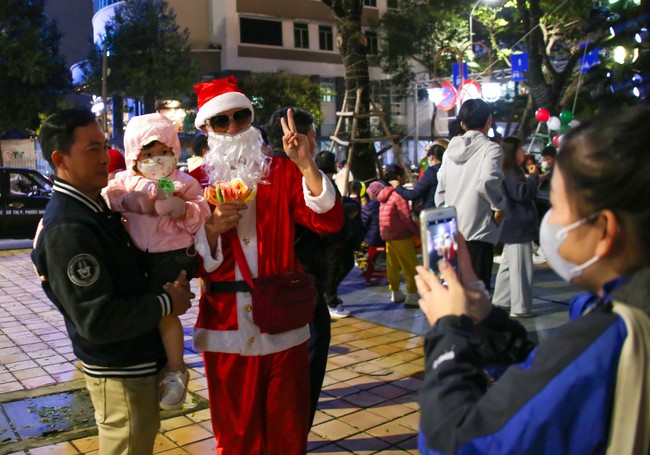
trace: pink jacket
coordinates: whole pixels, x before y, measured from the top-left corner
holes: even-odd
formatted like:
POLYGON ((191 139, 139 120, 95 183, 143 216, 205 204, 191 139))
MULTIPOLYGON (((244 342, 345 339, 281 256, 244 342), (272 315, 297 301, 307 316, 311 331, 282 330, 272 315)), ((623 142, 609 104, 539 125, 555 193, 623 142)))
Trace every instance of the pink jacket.
POLYGON ((408 239, 419 233, 418 227, 412 219, 409 207, 407 201, 401 196, 395 192, 393 186, 385 187, 378 195, 377 199, 380 203, 379 225, 382 239, 386 241, 408 239))
POLYGON ((134 191, 143 191, 155 197, 157 183, 144 177, 133 170, 135 162, 144 146, 154 141, 162 142, 172 149, 178 162, 180 154, 180 143, 175 128, 171 122, 161 114, 156 113, 133 117, 128 123, 124 139, 127 170, 118 173, 101 193, 112 210, 121 213, 124 224, 136 246, 144 252, 165 252, 188 247, 193 244, 194 235, 210 215, 210 208, 203 196, 203 191, 197 180, 185 173, 174 169, 167 178, 174 183, 174 195, 186 201, 186 215, 184 219, 173 219, 169 216, 146 215, 127 212, 123 204, 124 196, 134 191))
POLYGON ((210 209, 203 196, 203 190, 196 179, 181 171, 174 170, 167 178, 173 181, 175 189, 173 196, 179 197, 185 200, 187 212, 185 218, 175 220, 168 216, 143 215, 125 211, 122 202, 125 195, 133 191, 143 191, 148 192, 151 187, 155 187, 155 182, 145 178, 131 170, 119 172, 109 183, 102 193, 110 208, 114 211, 122 213, 122 219, 125 226, 136 246, 143 251, 150 252, 164 252, 188 247, 193 244, 194 234, 205 222, 210 215, 210 209))

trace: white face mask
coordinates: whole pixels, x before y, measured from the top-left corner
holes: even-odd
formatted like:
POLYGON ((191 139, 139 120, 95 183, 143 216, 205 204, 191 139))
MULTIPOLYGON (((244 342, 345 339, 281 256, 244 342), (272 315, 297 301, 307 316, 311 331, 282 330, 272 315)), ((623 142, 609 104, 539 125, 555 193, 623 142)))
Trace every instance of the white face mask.
POLYGON ((559 250, 570 231, 580 226, 593 219, 598 214, 593 214, 587 217, 581 219, 565 227, 557 224, 550 224, 549 221, 552 209, 548 210, 541 223, 540 230, 540 245, 545 255, 550 266, 561 278, 570 283, 571 280, 581 275, 582 271, 594 264, 600 259, 597 255, 580 265, 578 265, 566 260, 560 256, 559 250))
POLYGON ((548 172, 551 168, 550 164, 546 161, 542 161, 541 164, 541 169, 544 173, 548 172))
POLYGON ((176 158, 172 156, 158 156, 137 161, 137 170, 146 178, 154 181, 169 176, 176 166, 176 158))

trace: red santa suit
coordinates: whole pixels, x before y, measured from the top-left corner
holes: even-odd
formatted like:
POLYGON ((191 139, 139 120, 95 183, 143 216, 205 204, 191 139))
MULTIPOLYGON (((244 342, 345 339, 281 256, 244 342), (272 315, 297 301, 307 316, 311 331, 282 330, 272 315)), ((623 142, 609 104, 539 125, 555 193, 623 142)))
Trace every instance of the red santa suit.
MULTIPOLYGON (((309 416, 309 375, 307 341, 309 337, 309 326, 274 335, 262 332, 253 322, 251 294, 247 292, 211 293, 211 282, 242 281, 242 275, 235 261, 228 235, 220 235, 215 254, 210 253, 204 229, 197 234, 196 246, 204 261, 205 292, 200 296, 199 313, 194 333, 194 346, 203 351, 214 435, 217 442, 217 454, 305 454, 306 450, 309 416)), ((236 231, 253 277, 266 277, 298 269, 294 253, 294 221, 318 233, 332 233, 341 229, 344 215, 341 204, 329 179, 322 175, 323 192, 316 198, 311 195, 297 166, 289 160, 273 158, 270 173, 258 186, 256 197, 250 202, 237 226, 236 231)))

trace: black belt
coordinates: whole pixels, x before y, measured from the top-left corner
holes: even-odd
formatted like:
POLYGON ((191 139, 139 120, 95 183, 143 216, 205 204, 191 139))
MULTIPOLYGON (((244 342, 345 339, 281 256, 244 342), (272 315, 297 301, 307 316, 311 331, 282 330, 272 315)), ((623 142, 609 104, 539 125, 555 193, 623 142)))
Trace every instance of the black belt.
POLYGON ((243 281, 217 281, 209 283, 209 293, 229 293, 246 292, 250 292, 251 289, 247 282, 242 280, 243 281))

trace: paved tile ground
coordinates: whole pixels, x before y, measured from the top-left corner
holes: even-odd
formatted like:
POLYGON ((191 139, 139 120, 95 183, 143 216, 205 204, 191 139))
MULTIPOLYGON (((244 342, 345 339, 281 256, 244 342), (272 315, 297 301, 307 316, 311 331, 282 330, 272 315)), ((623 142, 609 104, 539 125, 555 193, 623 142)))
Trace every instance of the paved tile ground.
MULTIPOLYGON (((353 316, 332 322, 332 340, 325 383, 313 429, 309 436, 309 453, 328 454, 415 454, 419 412, 415 397, 423 375, 422 336, 429 327, 421 311, 390 303, 388 290, 384 280, 371 287, 365 285, 356 268, 341 286, 341 297, 353 316)), ((60 314, 43 293, 31 265, 28 249, 0 251, 0 454, 98 454, 94 426, 49 436, 22 440, 5 408, 12 402, 83 389, 82 375, 71 349, 60 314)), ((207 389, 201 356, 191 349, 190 332, 198 310, 195 305, 182 319, 186 332, 185 360, 190 367, 190 397, 180 412, 165 414, 156 444, 156 454, 209 454, 215 452, 208 411, 205 407, 207 389)), ((566 321, 566 300, 575 291, 561 283, 557 277, 545 267, 535 267, 536 285, 534 307, 537 317, 522 321, 532 333, 543 338, 566 321)))

